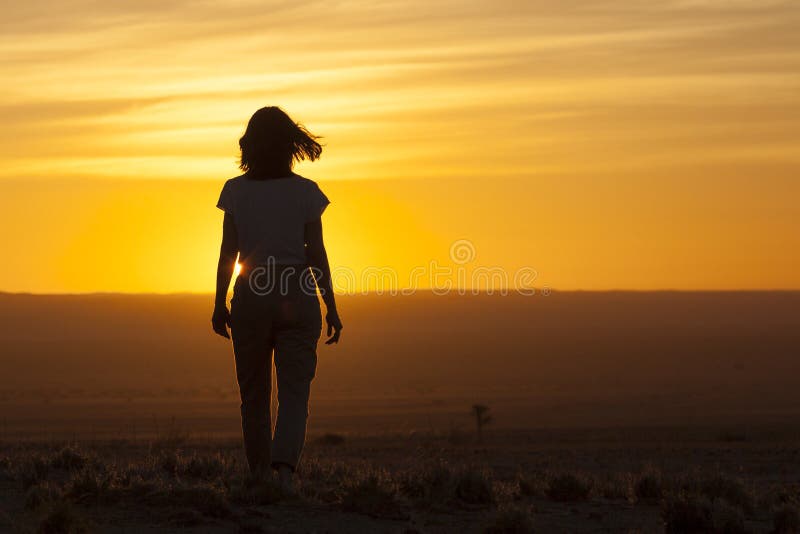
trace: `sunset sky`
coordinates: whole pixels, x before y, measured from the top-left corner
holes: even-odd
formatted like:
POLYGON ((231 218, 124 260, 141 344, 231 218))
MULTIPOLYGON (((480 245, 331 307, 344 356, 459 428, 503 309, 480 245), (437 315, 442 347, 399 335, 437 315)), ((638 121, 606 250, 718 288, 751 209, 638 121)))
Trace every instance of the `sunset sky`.
POLYGON ((76 1, 5 2, 0 21, 0 239, 3 245, 0 292, 212 292, 223 214, 214 207, 223 181, 237 175, 237 142, 251 113, 265 105, 278 105, 325 140, 321 161, 300 165, 295 171, 317 181, 333 202, 323 218, 332 267, 360 273, 371 267, 395 269, 402 286, 415 267, 448 262, 449 247, 455 240, 470 240, 476 254, 469 267, 532 268, 538 273, 535 285, 561 289, 747 289, 800 287, 800 2, 759 0, 469 1, 416 2, 76 1))

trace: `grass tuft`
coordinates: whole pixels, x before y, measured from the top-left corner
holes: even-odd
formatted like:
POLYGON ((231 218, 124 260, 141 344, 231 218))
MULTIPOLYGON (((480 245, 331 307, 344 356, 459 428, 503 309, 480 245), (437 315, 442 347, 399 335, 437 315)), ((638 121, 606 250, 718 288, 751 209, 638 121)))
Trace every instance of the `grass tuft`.
POLYGON ((76 471, 82 469, 87 465, 88 461, 86 457, 73 448, 69 447, 65 447, 58 452, 50 461, 50 466, 55 469, 61 469, 71 471, 76 471))
POLYGON ((453 499, 455 491, 455 476, 451 469, 443 462, 438 462, 405 472, 398 477, 400 493, 412 501, 414 505, 423 508, 434 508, 448 505, 453 499))
POLYGON ((342 498, 342 508, 346 511, 354 512, 377 518, 390 519, 407 519, 408 515, 397 500, 395 490, 387 482, 385 477, 373 474, 347 487, 342 498))

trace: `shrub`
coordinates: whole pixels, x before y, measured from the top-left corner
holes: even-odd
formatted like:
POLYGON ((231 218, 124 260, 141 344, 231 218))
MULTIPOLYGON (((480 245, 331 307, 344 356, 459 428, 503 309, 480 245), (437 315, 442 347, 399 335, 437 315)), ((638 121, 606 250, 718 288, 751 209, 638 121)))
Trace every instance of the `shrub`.
POLYGON ((25 490, 45 480, 49 473, 49 464, 45 462, 41 456, 34 456, 21 464, 16 470, 13 477, 20 482, 25 490))
POLYGON ((220 454, 201 456, 194 454, 188 461, 180 462, 177 467, 180 474, 209 481, 219 477, 230 471, 236 463, 233 460, 229 461, 220 454))
POLYGON ((91 503, 110 502, 115 500, 116 494, 110 491, 112 484, 112 477, 96 474, 85 468, 84 470, 72 478, 68 484, 65 493, 72 501, 84 504, 91 503))
POLYGON ((591 481, 586 478, 577 476, 573 474, 563 474, 550 479, 545 494, 552 500, 560 502, 572 502, 585 500, 589 497, 592 487, 591 481))
POLYGON ((719 474, 710 478, 706 478, 695 481, 690 481, 684 486, 688 493, 697 493, 704 496, 713 501, 717 499, 721 499, 734 506, 739 508, 747 514, 751 514, 755 509, 754 499, 741 480, 719 474))
POLYGON ((74 449, 69 447, 65 447, 52 458, 50 462, 50 466, 56 469, 63 469, 71 471, 83 469, 87 463, 87 458, 74 449))

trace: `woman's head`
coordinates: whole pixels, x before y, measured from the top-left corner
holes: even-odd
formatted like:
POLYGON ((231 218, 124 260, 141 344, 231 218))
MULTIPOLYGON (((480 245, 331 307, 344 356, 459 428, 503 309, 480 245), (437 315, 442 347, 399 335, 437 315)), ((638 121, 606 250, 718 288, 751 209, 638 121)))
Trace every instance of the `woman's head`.
POLYGON ((307 159, 313 161, 320 157, 322 146, 317 141, 318 137, 310 133, 301 125, 295 122, 279 107, 271 106, 262 108, 255 112, 249 121, 245 132, 239 142, 241 152, 240 167, 244 172, 251 171, 291 169, 294 162, 307 159))

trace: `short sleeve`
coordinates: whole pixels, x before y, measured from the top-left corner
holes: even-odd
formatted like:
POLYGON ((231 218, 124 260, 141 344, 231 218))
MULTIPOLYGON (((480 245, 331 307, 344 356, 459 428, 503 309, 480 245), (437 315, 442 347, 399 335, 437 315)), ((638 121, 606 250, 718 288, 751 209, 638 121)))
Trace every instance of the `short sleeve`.
POLYGON ((310 190, 310 198, 308 204, 309 207, 306 218, 306 222, 311 222, 319 219, 326 208, 331 203, 327 197, 321 190, 317 184, 314 182, 310 190))
POLYGON ((226 182, 222 189, 219 199, 217 203, 217 207, 227 213, 227 214, 234 215, 234 201, 231 188, 230 186, 230 182, 226 182))

